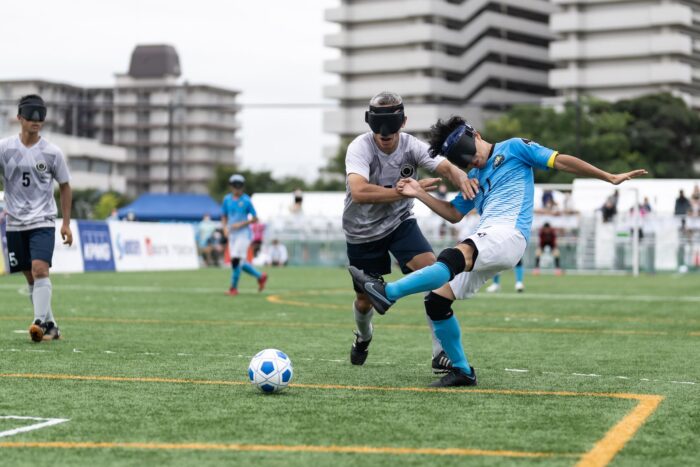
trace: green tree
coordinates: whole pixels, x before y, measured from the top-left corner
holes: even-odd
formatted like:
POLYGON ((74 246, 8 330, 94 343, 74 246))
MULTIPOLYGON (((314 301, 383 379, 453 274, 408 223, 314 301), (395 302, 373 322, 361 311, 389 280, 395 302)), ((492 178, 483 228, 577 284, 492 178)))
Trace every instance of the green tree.
POLYGON ((112 211, 116 209, 119 205, 119 196, 112 192, 108 192, 101 195, 96 205, 95 206, 93 214, 95 219, 106 219, 111 215, 112 211))

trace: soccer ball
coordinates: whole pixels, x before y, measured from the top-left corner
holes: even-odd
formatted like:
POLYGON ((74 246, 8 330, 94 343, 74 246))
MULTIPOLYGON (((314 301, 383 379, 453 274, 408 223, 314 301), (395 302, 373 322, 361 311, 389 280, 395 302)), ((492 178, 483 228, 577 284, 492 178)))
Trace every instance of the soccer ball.
POLYGON ((248 375, 250 382, 264 393, 270 393, 279 392, 287 387, 293 376, 293 370, 292 363, 288 356, 282 351, 275 349, 266 349, 257 353, 252 359, 248 368, 248 375))

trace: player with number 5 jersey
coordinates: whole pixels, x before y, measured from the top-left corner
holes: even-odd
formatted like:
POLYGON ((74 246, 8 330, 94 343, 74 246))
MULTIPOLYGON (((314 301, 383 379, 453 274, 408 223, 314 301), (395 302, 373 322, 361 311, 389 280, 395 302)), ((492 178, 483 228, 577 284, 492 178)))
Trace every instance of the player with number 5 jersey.
POLYGON ((49 276, 55 241, 55 220, 57 216, 57 208, 54 198, 54 181, 58 182, 62 214, 61 235, 65 245, 72 245, 72 234, 70 224, 72 193, 70 185, 70 175, 64 155, 58 147, 41 137, 39 133, 47 114, 46 104, 39 95, 28 95, 20 98, 17 117, 21 128, 20 134, 0 140, 0 171, 3 175, 7 221, 6 232, 10 273, 23 272, 28 284, 30 300, 34 310, 34 318, 29 329, 29 335, 34 342, 59 339, 61 334, 52 311, 52 286, 49 276))

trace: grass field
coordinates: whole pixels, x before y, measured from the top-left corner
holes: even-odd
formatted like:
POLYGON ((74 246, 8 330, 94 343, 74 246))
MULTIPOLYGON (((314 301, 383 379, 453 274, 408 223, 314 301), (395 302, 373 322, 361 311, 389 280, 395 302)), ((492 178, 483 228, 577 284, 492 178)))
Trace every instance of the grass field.
POLYGON ((526 293, 514 294, 512 273, 504 275, 503 292, 456 303, 468 356, 478 372, 479 387, 430 392, 430 341, 420 296, 408 298, 375 321, 375 336, 366 365, 354 368, 348 361, 354 323, 350 307, 353 295, 348 274, 343 269, 290 268, 272 271, 266 292, 258 295, 251 277, 242 277, 242 296, 224 296, 229 274, 224 269, 189 272, 54 275, 54 310, 64 335, 62 341, 33 344, 25 333, 32 316, 21 276, 0 277, 0 465, 32 465, 266 465, 289 466, 328 465, 614 465, 699 465, 700 441, 700 276, 660 275, 637 278, 601 276, 526 277, 526 293), (290 354, 295 370, 294 384, 283 394, 262 395, 245 382, 249 357, 266 347, 277 347, 290 354), (42 422, 60 418, 56 424, 9 436, 1 433, 42 422), (41 421, 6 417, 36 417, 41 421))

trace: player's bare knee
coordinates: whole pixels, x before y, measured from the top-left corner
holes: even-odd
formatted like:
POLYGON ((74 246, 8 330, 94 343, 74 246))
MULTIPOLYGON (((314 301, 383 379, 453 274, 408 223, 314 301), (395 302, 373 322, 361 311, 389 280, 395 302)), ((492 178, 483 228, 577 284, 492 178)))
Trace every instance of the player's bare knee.
POLYGON ((365 294, 360 294, 356 294, 356 299, 354 304, 356 309, 361 313, 366 314, 372 309, 372 305, 368 298, 365 294))
POLYGON ((440 321, 448 319, 453 316, 453 311, 451 307, 453 300, 442 296, 434 292, 430 292, 424 299, 424 304, 426 313, 432 321, 440 321))
POLYGON ((32 263, 31 274, 34 280, 45 278, 49 276, 49 265, 42 261, 33 261, 32 263))
POLYGON ((431 252, 425 252, 427 253, 422 253, 415 256, 409 261, 405 265, 413 271, 416 271, 425 267, 432 265, 436 262, 436 256, 431 252))

